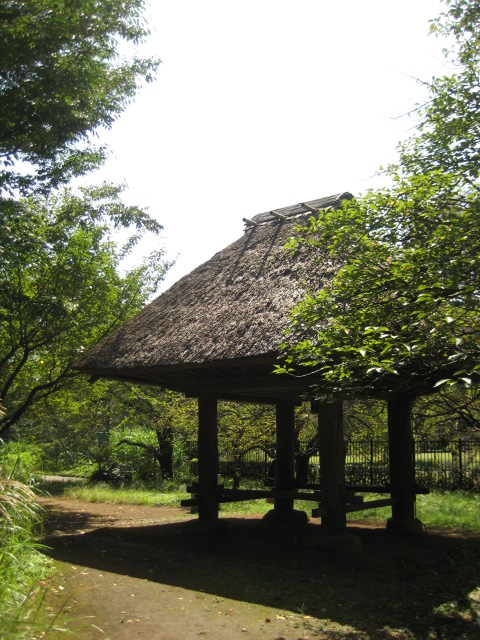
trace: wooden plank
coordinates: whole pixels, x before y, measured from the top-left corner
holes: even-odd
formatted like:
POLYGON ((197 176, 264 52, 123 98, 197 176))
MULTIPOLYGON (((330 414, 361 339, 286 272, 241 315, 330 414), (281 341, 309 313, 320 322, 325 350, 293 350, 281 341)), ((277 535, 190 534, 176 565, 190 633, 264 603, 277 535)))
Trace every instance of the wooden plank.
MULTIPOLYGON (((383 485, 373 485, 357 484, 355 485, 346 485, 347 492, 360 493, 383 493, 388 494, 391 492, 391 488, 389 484, 383 485)), ((297 488, 308 490, 321 490, 321 484, 306 484, 304 485, 297 485, 297 488)), ((414 485, 414 492, 417 494, 430 494, 430 489, 421 485, 414 485)))
POLYGON ((346 505, 346 512, 352 512, 393 505, 397 504, 399 501, 395 498, 386 498, 384 499, 372 500, 364 502, 363 504, 353 505, 346 505))
POLYGON ((359 495, 349 494, 348 491, 345 497, 345 504, 362 504, 364 501, 364 496, 359 495))
POLYGON ((183 507, 199 506, 199 500, 196 498, 193 498, 189 499, 185 499, 181 500, 180 505, 183 507))
POLYGON ((318 492, 313 492, 311 493, 291 491, 251 489, 224 489, 219 491, 218 498, 219 502, 233 502, 246 500, 270 498, 274 498, 310 501, 319 501, 321 497, 318 492))

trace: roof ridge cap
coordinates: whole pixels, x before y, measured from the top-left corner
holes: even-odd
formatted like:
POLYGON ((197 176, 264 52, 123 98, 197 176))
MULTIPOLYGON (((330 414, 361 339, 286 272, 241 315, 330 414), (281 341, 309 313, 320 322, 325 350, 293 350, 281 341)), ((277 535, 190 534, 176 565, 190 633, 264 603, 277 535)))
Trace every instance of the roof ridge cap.
POLYGON ((275 221, 280 222, 290 219, 309 213, 314 213, 320 210, 330 207, 336 208, 343 200, 352 199, 353 195, 349 192, 342 192, 342 193, 307 201, 281 208, 276 208, 266 212, 257 214, 252 218, 242 218, 245 224, 247 229, 263 224, 275 221))

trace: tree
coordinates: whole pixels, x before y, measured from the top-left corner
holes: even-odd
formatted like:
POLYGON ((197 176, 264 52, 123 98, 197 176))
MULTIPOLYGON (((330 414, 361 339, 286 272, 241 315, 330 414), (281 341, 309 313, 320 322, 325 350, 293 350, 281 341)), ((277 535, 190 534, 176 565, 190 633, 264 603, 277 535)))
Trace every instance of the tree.
POLYGON ((156 290, 168 267, 162 248, 154 252, 139 266, 121 275, 122 259, 131 252, 140 236, 146 232, 158 234, 162 227, 141 209, 124 205, 120 199, 122 187, 110 185, 87 189, 60 191, 73 176, 80 176, 102 164, 107 151, 94 145, 92 139, 100 128, 110 126, 133 98, 141 81, 151 81, 160 62, 147 58, 121 56, 122 46, 139 44, 148 33, 143 21, 144 0, 0 0, 0 106, 2 114, 0 125, 0 398, 8 410, 0 409, 0 435, 26 418, 27 412, 70 384, 76 375, 71 366, 79 355, 137 311, 156 290), (113 242, 116 231, 130 231, 123 247, 113 242))
POLYGON ((429 84, 429 101, 417 110, 420 121, 416 135, 400 146, 399 163, 385 170, 393 185, 345 203, 341 211, 321 211, 289 246, 291 251, 301 251, 304 244, 327 249, 342 265, 330 286, 310 293, 292 313, 290 332, 285 342, 285 364, 278 370, 294 374, 305 366, 319 377, 318 395, 336 393, 344 396, 405 394, 416 395, 429 392, 444 385, 472 386, 479 377, 480 251, 480 219, 479 174, 480 128, 477 116, 480 97, 480 42, 478 31, 480 8, 474 0, 447 0, 447 12, 431 25, 434 32, 454 36, 454 47, 447 55, 453 59, 456 71, 453 75, 433 79, 429 84))
POLYGON ((127 382, 99 379, 92 385, 85 376, 79 376, 59 391, 34 404, 17 425, 12 428, 12 439, 19 435, 23 441, 40 445, 44 469, 57 473, 67 470, 83 469, 104 480, 123 481, 131 478, 136 480, 149 481, 163 477, 185 478, 189 473, 189 443, 195 438, 197 421, 196 401, 154 386, 136 385, 127 382))
POLYGON ((119 56, 120 42, 138 44, 148 33, 142 22, 143 0, 10 0, 1 0, 0 6, 0 110, 2 114, 0 128, 0 195, 41 188, 47 190, 99 166, 105 157, 105 149, 92 145, 92 134, 101 127, 110 127, 134 96, 140 82, 151 80, 158 64, 155 60, 136 57, 129 61, 119 56))
POLYGON ((23 416, 28 408, 63 387, 78 374, 72 368, 82 351, 89 348, 139 310, 158 287, 169 265, 164 258, 163 249, 156 250, 137 267, 120 275, 121 260, 131 252, 143 232, 159 233, 162 227, 141 209, 123 204, 120 199, 121 187, 106 184, 101 187, 84 188, 77 194, 68 189, 47 198, 21 199, 4 209, 3 226, 4 239, 0 263, 0 396, 8 411, 0 422, 0 434, 4 433, 23 416), (130 228, 136 228, 120 246, 112 240, 112 231, 130 228))
POLYGON ((172 479, 185 460, 175 460, 176 449, 182 458, 185 454, 185 444, 192 438, 196 431, 197 415, 196 401, 188 399, 177 393, 152 387, 128 385, 128 389, 124 389, 123 395, 116 397, 120 404, 122 420, 117 424, 115 439, 115 447, 129 446, 129 456, 132 448, 140 449, 149 454, 155 459, 159 466, 162 478, 172 479))
POLYGON ((240 482, 242 462, 247 454, 259 448, 268 454, 273 455, 271 448, 275 440, 275 415, 271 406, 230 402, 220 402, 218 416, 218 427, 219 445, 222 450, 227 452, 228 460, 232 460, 234 485, 238 488, 240 482))
POLYGON ((451 388, 447 387, 442 389, 433 397, 429 396, 418 398, 413 406, 413 419, 416 436, 425 439, 465 437, 478 437, 480 430, 480 390, 477 386, 464 389, 456 387, 451 388))

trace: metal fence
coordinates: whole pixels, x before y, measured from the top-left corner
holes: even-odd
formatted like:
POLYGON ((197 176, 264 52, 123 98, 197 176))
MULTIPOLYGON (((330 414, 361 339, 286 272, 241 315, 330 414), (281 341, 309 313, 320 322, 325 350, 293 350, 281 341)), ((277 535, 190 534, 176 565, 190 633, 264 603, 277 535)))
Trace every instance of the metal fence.
MULTIPOLYGON (((412 443, 412 455, 415 455, 415 483, 431 489, 442 489, 480 491, 480 439, 457 439, 455 440, 417 440, 412 443)), ((345 472, 347 484, 375 486, 389 484, 389 454, 387 441, 378 439, 346 440, 345 472)), ((230 449, 220 446, 219 455, 220 474, 225 477, 241 478, 264 481, 273 475, 274 445, 264 448, 256 448, 241 456, 237 455, 230 449)), ((317 452, 309 458, 307 479, 309 483, 319 483, 319 460, 317 452)), ((196 446, 192 443, 189 448, 192 463, 191 467, 192 475, 196 475, 196 446)), ((299 452, 297 456, 297 469, 298 460, 305 448, 305 443, 300 443, 299 452)))
POLYGON ((416 478, 417 482, 430 488, 453 489, 480 491, 480 440, 471 440, 457 439, 459 440, 415 441, 415 456, 416 478))

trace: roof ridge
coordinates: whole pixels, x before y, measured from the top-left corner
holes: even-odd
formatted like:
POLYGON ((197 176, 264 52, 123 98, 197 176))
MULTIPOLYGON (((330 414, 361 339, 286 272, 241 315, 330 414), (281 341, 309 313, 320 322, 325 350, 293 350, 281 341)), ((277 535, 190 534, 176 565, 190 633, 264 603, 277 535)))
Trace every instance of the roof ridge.
POLYGON ((330 208, 337 208, 342 201, 347 199, 349 200, 353 198, 352 194, 347 191, 342 193, 333 195, 281 208, 273 209, 267 212, 257 214, 252 218, 242 218, 245 224, 247 229, 258 225, 275 221, 283 221, 301 215, 308 213, 315 213, 322 209, 330 208))

